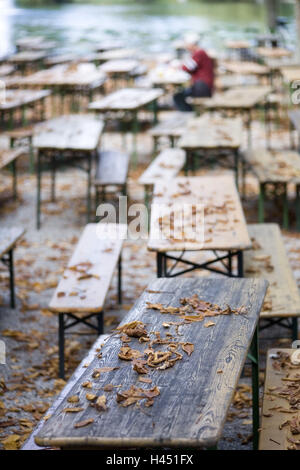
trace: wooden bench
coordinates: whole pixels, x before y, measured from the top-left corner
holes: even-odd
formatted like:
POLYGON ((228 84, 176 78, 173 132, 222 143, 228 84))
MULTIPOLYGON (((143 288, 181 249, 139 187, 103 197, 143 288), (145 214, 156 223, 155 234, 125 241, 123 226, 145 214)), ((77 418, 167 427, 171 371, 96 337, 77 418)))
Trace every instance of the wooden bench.
POLYGON ((295 429, 298 417, 299 424, 300 415, 299 406, 290 404, 291 393, 297 394, 297 389, 299 398, 300 355, 300 349, 270 349, 267 353, 266 371, 262 412, 262 419, 260 431, 259 450, 300 450, 300 433, 295 429))
MULTIPOLYGON (((245 159, 258 179, 259 185, 258 222, 264 222, 264 206, 267 193, 272 195, 281 199, 283 208, 282 219, 283 228, 287 229, 289 224, 287 190, 287 186, 290 182, 296 185, 297 197, 297 214, 300 215, 300 196, 300 192, 299 188, 300 184, 300 157, 297 152, 288 150, 269 150, 260 148, 249 152, 245 152, 245 159)), ((299 226, 300 217, 296 224, 299 226)))
POLYGON ((143 185, 145 192, 145 203, 148 208, 149 204, 149 200, 152 194, 154 185, 160 180, 165 181, 172 178, 176 177, 177 175, 184 166, 185 162, 185 153, 182 149, 176 148, 168 148, 159 153, 159 154, 152 162, 139 179, 139 184, 143 185))
POLYGON ((8 267, 10 276, 10 304, 11 308, 15 308, 15 303, 14 280, 14 270, 13 255, 13 251, 17 243, 23 235, 25 231, 22 227, 0 227, 0 260, 8 267))
POLYGON ((86 370, 86 365, 92 361, 99 350, 105 342, 109 336, 104 334, 99 336, 88 353, 80 363, 68 381, 66 385, 61 392, 57 397, 54 402, 51 406, 47 411, 42 419, 38 424, 30 436, 24 444, 21 450, 45 450, 35 444, 34 440, 35 436, 40 430, 44 424, 45 418, 50 416, 55 413, 55 412, 62 402, 66 397, 73 387, 80 379, 86 370))
POLYGON ((58 313, 59 323, 59 377, 64 378, 64 331, 79 323, 83 323, 87 326, 97 330, 99 334, 103 334, 103 310, 106 297, 116 267, 118 264, 118 302, 122 303, 121 286, 121 253, 124 239, 127 232, 127 226, 123 225, 98 223, 86 225, 68 265, 52 297, 49 308, 53 312, 58 313), (87 320, 96 315, 97 317, 97 327, 87 320))
POLYGON ((34 169, 34 158, 32 144, 32 140, 34 132, 34 127, 32 126, 26 126, 7 131, 5 134, 8 136, 9 140, 9 146, 11 149, 16 147, 19 143, 25 141, 28 146, 29 152, 29 167, 30 173, 33 173, 34 169))
POLYGON ((277 324, 283 326, 292 330, 292 336, 295 341, 298 336, 298 318, 300 315, 300 298, 299 291, 290 266, 288 260, 280 230, 278 224, 249 224, 248 230, 253 246, 252 250, 246 250, 244 253, 244 271, 245 277, 256 278, 260 278, 268 280, 269 284, 264 304, 261 311, 260 317, 264 324, 259 327, 262 329, 277 324))
POLYGON ((157 152, 158 142, 160 138, 165 137, 169 139, 169 143, 171 147, 174 147, 176 142, 182 135, 190 119, 191 119, 196 115, 192 112, 174 112, 170 117, 152 128, 149 132, 153 139, 154 154, 157 152))
POLYGON ((12 171, 13 193, 14 199, 17 199, 17 173, 16 162, 17 158, 25 154, 25 152, 23 148, 17 148, 13 149, 0 149, 0 169, 2 169, 8 166, 10 166, 12 171))
POLYGON ((108 188, 112 186, 121 188, 122 194, 126 196, 127 190, 127 180, 130 155, 117 151, 108 150, 104 151, 99 150, 97 154, 97 165, 93 185, 95 186, 96 198, 96 207, 98 207, 99 200, 101 191, 103 201, 105 201, 108 188))

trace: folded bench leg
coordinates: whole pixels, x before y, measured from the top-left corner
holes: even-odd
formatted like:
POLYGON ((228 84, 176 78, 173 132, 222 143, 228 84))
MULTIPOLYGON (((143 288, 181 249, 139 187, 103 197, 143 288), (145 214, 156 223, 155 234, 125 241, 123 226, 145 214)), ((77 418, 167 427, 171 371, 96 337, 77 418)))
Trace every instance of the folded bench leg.
POLYGON ((258 343, 258 326, 255 331, 250 349, 248 356, 251 361, 252 365, 252 409, 253 417, 252 415, 253 425, 253 449, 256 450, 258 449, 258 441, 259 437, 258 433, 259 425, 259 361, 258 354, 259 356, 258 343))
POLYGON ((13 255, 13 250, 11 249, 8 254, 9 265, 10 281, 10 302, 11 308, 15 309, 15 300, 14 281, 14 274, 13 255))
POLYGON ((121 304, 122 304, 122 258, 121 253, 119 258, 118 265, 118 303, 121 304))
POLYGON ((59 322, 59 372, 59 377, 63 379, 64 379, 65 374, 64 367, 64 341, 65 343, 64 334, 64 315, 65 314, 62 313, 58 314, 59 322))
POLYGON ((99 336, 100 335, 104 333, 104 313, 103 311, 98 314, 97 315, 98 332, 99 336))

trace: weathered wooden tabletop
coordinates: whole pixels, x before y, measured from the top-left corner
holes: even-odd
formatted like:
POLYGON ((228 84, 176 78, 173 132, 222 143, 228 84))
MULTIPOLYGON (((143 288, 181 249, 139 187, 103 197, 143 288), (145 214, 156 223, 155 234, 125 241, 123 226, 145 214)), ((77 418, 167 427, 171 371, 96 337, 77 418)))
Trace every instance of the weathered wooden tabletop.
POLYGON ((15 71, 15 67, 13 65, 9 64, 2 64, 4 65, 0 65, 0 76, 2 77, 7 76, 11 74, 15 71))
POLYGON ((298 152, 290 150, 280 150, 260 148, 256 148, 256 149, 247 153, 247 160, 250 164, 255 174, 261 183, 272 182, 291 182, 300 183, 300 160, 298 152))
POLYGON ((268 58, 281 58, 288 57, 292 56, 293 52, 287 49, 279 47, 258 47, 257 49, 256 47, 256 51, 260 56, 268 58))
POLYGON ((0 258, 10 250, 17 242, 23 235, 25 233, 25 229, 21 227, 17 227, 13 226, 12 227, 6 226, 8 227, 1 227, 0 230, 0 258))
MULTIPOLYGON (((265 100, 268 95, 272 92, 272 86, 262 85, 260 86, 242 86, 230 89, 223 93, 217 93, 211 98, 206 99, 201 101, 201 105, 202 105, 208 109, 243 109, 248 110, 254 107, 265 100)), ((195 97, 195 103, 198 101, 195 97)))
POLYGON ((300 80, 300 65, 296 66, 282 66, 280 69, 281 74, 285 83, 289 84, 294 81, 299 80, 300 80))
POLYGON ((240 147, 242 141, 243 123, 241 118, 226 118, 211 116, 207 113, 206 113, 200 117, 189 120, 183 133, 177 145, 187 150, 192 149, 214 149, 225 148, 236 149, 240 147))
POLYGON ((228 49, 247 49, 247 48, 251 47, 251 43, 249 41, 243 40, 229 40, 231 41, 226 41, 226 43, 225 44, 228 49))
MULTIPOLYGON (((96 355, 80 379, 69 392, 67 397, 44 425, 35 438, 36 443, 41 446, 118 448, 123 447, 185 447, 208 448, 216 445, 221 436, 228 409, 244 363, 257 324, 267 285, 266 281, 238 279, 157 279, 152 282, 120 325, 136 321, 143 321, 151 340, 167 339, 167 344, 152 344, 154 351, 167 350, 169 343, 191 343, 195 350, 189 355, 178 347, 178 354, 183 356, 172 367, 161 370, 146 365, 148 372, 141 377, 151 379, 149 383, 139 381, 139 375, 132 367, 132 362, 119 359, 118 354, 123 342, 114 334, 105 342, 99 359, 96 355), (180 299, 194 295, 198 295, 199 299, 217 304, 225 309, 228 305, 232 308, 241 309, 240 313, 215 316, 209 328, 207 319, 191 323, 176 315, 167 313, 162 315, 159 311, 148 308, 146 302, 175 307, 182 306, 180 299), (148 390, 156 386, 160 394, 155 397, 152 406, 144 407, 145 401, 126 407, 116 402, 117 394, 127 390, 133 385, 148 390), (97 411, 86 398, 87 393, 99 396, 105 395, 107 411, 97 411), (76 423, 92 419, 89 425, 75 428, 76 423), (101 371, 101 367, 116 367, 115 371, 101 371), (73 407, 82 411, 66 413, 64 410, 73 407), (71 402, 74 396, 79 397, 75 407, 71 402), (92 388, 88 389, 81 385, 90 383, 92 388), (110 387, 111 393, 104 390, 105 385, 110 387), (179 321, 181 326, 171 324, 179 321)), ((150 343, 131 338, 130 347, 146 357, 150 343)))
POLYGON ((5 100, 2 102, 0 102, 0 110, 10 110, 18 108, 28 104, 36 102, 45 98, 51 94, 51 90, 6 90, 5 95, 5 100))
POLYGON ((229 251, 237 249, 242 250, 252 248, 241 203, 234 181, 233 175, 230 173, 225 175, 212 175, 196 177, 177 177, 170 181, 157 183, 154 188, 154 196, 151 208, 151 218, 150 235, 147 249, 162 252, 176 251, 221 250, 229 251), (183 217, 184 225, 181 218, 183 217))
POLYGON ((242 61, 223 61, 220 65, 225 68, 226 71, 233 73, 241 74, 246 75, 266 75, 270 73, 270 71, 268 67, 254 62, 242 61))
POLYGON ((121 49, 112 49, 101 52, 95 55, 95 59, 100 61, 103 62, 111 60, 130 59, 136 59, 137 57, 137 51, 134 49, 119 48, 121 49))
POLYGON ((67 115, 52 119, 35 127, 35 134, 33 138, 33 147, 39 149, 46 149, 94 151, 97 148, 104 126, 103 120, 95 119, 95 116, 87 114, 83 115, 67 115))
POLYGON ((134 111, 139 109, 149 104, 157 99, 163 95, 163 90, 159 89, 149 89, 127 88, 123 88, 106 96, 103 98, 90 104, 88 109, 95 110, 100 112, 115 111, 134 111))
POLYGON ((111 60, 106 62, 99 67, 103 72, 110 75, 111 74, 129 74, 133 72, 139 66, 139 62, 136 60, 126 59, 122 59, 124 60, 111 60))
POLYGON ((25 50, 27 51, 16 52, 18 53, 12 55, 5 60, 9 63, 16 64, 22 64, 27 63, 29 64, 33 62, 37 62, 42 60, 47 57, 47 53, 40 51, 29 51, 25 50))
POLYGON ((43 87, 47 86, 51 87, 60 86, 72 87, 83 86, 90 86, 95 83, 103 84, 105 80, 105 76, 103 72, 93 64, 89 63, 73 63, 69 64, 62 64, 43 70, 41 70, 33 74, 23 77, 15 77, 5 80, 8 87, 43 87))

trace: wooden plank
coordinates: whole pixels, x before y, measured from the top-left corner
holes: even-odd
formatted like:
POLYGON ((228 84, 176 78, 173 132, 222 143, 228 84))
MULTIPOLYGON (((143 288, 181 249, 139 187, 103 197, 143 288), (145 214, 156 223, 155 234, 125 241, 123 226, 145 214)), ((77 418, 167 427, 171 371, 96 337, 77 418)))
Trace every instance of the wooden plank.
POLYGON ((197 149, 218 149, 223 148, 236 149, 240 147, 242 139, 243 124, 241 118, 225 118, 212 116, 206 113, 200 117, 189 120, 187 124, 186 128, 178 142, 177 146, 186 150, 197 149))
POLYGON ((129 74, 133 72, 139 66, 139 62, 136 60, 125 59, 123 60, 111 60, 106 62, 99 67, 103 72, 109 75, 112 74, 129 74))
POLYGON ((261 318, 289 317, 300 316, 300 297, 297 285, 295 280, 289 263, 279 227, 277 224, 251 224, 247 226, 254 249, 244 252, 244 269, 245 277, 268 279, 269 284, 268 290, 261 313, 261 318))
MULTIPOLYGON (((211 98, 201 99, 199 103, 207 109, 244 109, 248 110, 259 104, 263 102, 272 91, 272 87, 265 85, 261 85, 259 86, 241 86, 230 89, 223 93, 217 93, 211 98)), ((193 98, 193 103, 197 104, 197 98, 193 98)))
POLYGON ((95 176, 93 183, 96 185, 124 185, 127 179, 129 163, 129 155, 127 154, 116 151, 99 151, 98 154, 98 163, 95 176))
POLYGON ((100 85, 104 83, 105 79, 105 74, 93 64, 89 63, 73 63, 69 64, 62 64, 43 70, 41 70, 33 74, 23 77, 14 77, 6 80, 7 86, 14 87, 54 87, 58 86, 65 87, 72 87, 89 86, 96 82, 100 85))
POLYGON ((103 62, 111 60, 134 59, 137 57, 137 50, 133 49, 120 48, 120 49, 107 50, 103 52, 101 52, 95 55, 95 59, 98 61, 103 62))
POLYGON ((45 52, 39 51, 29 51, 25 50, 27 51, 22 51, 12 55, 5 60, 9 63, 16 64, 29 64, 33 62, 38 62, 43 60, 47 55, 45 52))
POLYGON ((23 148, 17 148, 15 149, 0 149, 0 169, 4 168, 19 157, 27 153, 23 148))
POLYGON ((164 180, 165 181, 174 177, 178 174, 183 167, 185 162, 185 153, 183 150, 176 148, 168 148, 159 153, 139 179, 139 184, 143 185, 152 186, 160 180, 164 180))
POLYGON ((100 335, 91 348, 88 353, 80 363, 68 381, 66 385, 52 404, 29 437, 26 441, 20 450, 43 450, 35 444, 34 439, 43 426, 45 418, 53 415, 59 406, 66 397, 75 384, 79 381, 81 377, 84 373, 86 369, 86 364, 89 364, 93 359, 98 349, 100 349, 109 336, 107 335, 100 335))
POLYGON ((295 349, 270 349, 267 353, 266 373, 262 413, 262 419, 260 435, 259 450, 286 450, 293 444, 287 440, 292 439, 299 442, 299 434, 292 435, 287 423, 283 426, 284 423, 296 416, 300 417, 300 412, 289 404, 289 401, 280 395, 281 390, 287 386, 289 382, 284 380, 288 377, 290 378, 297 377, 299 381, 300 366, 293 365, 292 370, 285 364, 284 368, 280 367, 280 360, 277 359, 280 354, 287 354, 290 358, 296 351, 299 358, 299 350, 295 349))
POLYGON ((77 115, 67 115, 52 119, 35 127, 35 134, 33 140, 33 147, 39 149, 49 149, 93 151, 97 149, 104 126, 103 120, 95 119, 94 115, 89 114, 77 115))
POLYGON ((224 68, 227 72, 229 72, 241 75, 267 75, 271 72, 267 66, 259 64, 254 62, 246 61, 224 61, 220 63, 220 67, 224 68))
POLYGON ((88 109, 95 110, 100 112, 113 111, 132 111, 137 110, 149 104, 157 99, 163 95, 163 90, 159 89, 149 89, 127 88, 123 88, 106 96, 103 98, 90 104, 88 109))
MULTIPOLYGON (((232 308, 243 307, 247 313, 236 315, 222 315, 213 318, 215 325, 207 329, 202 322, 184 323, 180 328, 179 336, 173 327, 166 330, 172 335, 172 341, 187 342, 194 344, 194 352, 189 356, 184 353, 182 359, 171 368, 164 370, 149 368, 148 376, 152 381, 150 386, 141 383, 136 372, 132 369, 130 361, 122 361, 117 357, 121 343, 119 336, 111 335, 102 349, 102 358, 95 357, 80 380, 72 389, 64 401, 45 424, 35 439, 37 444, 43 446, 52 445, 66 447, 108 447, 112 448, 127 447, 187 447, 208 448, 216 445, 221 436, 227 412, 245 360, 257 322, 267 285, 266 281, 239 279, 154 279, 121 324, 138 320, 145 324, 148 332, 152 331, 151 339, 156 337, 153 332, 158 332, 164 339, 166 331, 162 323, 176 320, 180 317, 169 314, 162 315, 156 310, 146 308, 146 301, 177 307, 181 305, 180 299, 196 294, 201 299, 218 304, 225 308, 228 304, 232 308), (147 389, 156 385, 160 392, 151 408, 144 408, 143 404, 125 408, 116 403, 116 392, 127 390, 132 384, 147 389), (107 404, 107 411, 101 412, 90 406, 85 397, 87 391, 80 385, 86 381, 92 381, 92 387, 89 391, 98 395, 106 394, 107 404), (78 395, 80 403, 76 405, 84 409, 78 413, 65 413, 63 409, 71 407, 67 400, 71 395, 78 395), (100 378, 92 378, 94 369, 102 367, 118 367, 114 371, 100 373, 100 378), (73 424, 86 419, 95 420, 90 426, 75 429, 73 424), (103 387, 109 383, 116 387, 111 393, 104 392, 103 387)), ((149 345, 132 338, 130 345, 142 354, 149 345)), ((159 350, 167 350, 166 346, 160 345, 159 350)))
POLYGON ((299 155, 296 151, 267 149, 263 148, 258 148, 252 151, 248 151, 245 155, 246 159, 250 164, 253 171, 259 180, 260 183, 273 182, 299 182, 300 174, 300 160, 299 155))
POLYGON ((193 112, 172 112, 170 116, 165 120, 162 121, 151 129, 149 131, 150 135, 154 137, 165 137, 163 136, 172 137, 180 137, 185 130, 188 123, 195 115, 193 112))
POLYGON ((256 47, 256 52, 261 56, 265 58, 282 58, 291 57, 293 54, 293 52, 287 49, 279 47, 258 47, 257 49, 256 47))
POLYGON ((26 230, 21 227, 12 226, 8 227, 1 227, 0 230, 0 258, 13 248, 16 244, 21 238, 25 232, 25 231, 26 230))
POLYGON ((292 82, 300 79, 300 66, 298 65, 294 65, 296 66, 283 66, 280 68, 280 72, 283 78, 284 82, 288 84, 292 83, 292 82))
POLYGON ((0 110, 10 110, 14 109, 36 102, 45 98, 51 94, 51 90, 42 90, 38 91, 32 90, 9 90, 9 89, 5 91, 5 101, 0 102, 0 110))
POLYGON ((151 222, 148 249, 153 251, 166 252, 172 251, 215 250, 242 250, 251 248, 251 244, 244 215, 232 173, 220 175, 213 174, 208 176, 192 177, 178 177, 166 182, 159 182, 155 185, 153 202, 151 208, 151 222), (192 213, 192 207, 197 210, 196 214, 192 213), (197 214, 199 220, 194 221, 197 214))
POLYGON ((59 313, 66 313, 85 312, 96 313, 102 311, 107 293, 110 285, 113 274, 117 265, 123 244, 127 231, 127 226, 123 224, 118 225, 114 224, 88 224, 85 228, 82 234, 63 276, 56 289, 49 306, 49 310, 59 313))
POLYGON ((2 64, 4 65, 0 65, 0 76, 2 77, 10 75, 15 71, 15 67, 12 65, 6 64, 2 64))
POLYGON ((251 47, 251 45, 249 41, 243 40, 229 40, 231 41, 226 41, 225 46, 226 44, 226 48, 231 49, 246 49, 250 47, 251 47))

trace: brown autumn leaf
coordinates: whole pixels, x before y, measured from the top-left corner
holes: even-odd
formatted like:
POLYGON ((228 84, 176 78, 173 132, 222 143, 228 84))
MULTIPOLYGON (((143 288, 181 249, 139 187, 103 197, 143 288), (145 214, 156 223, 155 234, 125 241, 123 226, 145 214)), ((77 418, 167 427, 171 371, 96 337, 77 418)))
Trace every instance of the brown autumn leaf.
POLYGON ((106 396, 104 395, 98 397, 95 403, 95 408, 99 411, 105 411, 107 410, 106 401, 106 396))
POLYGON ((80 412, 84 410, 84 408, 80 407, 75 407, 71 408, 67 408, 63 409, 63 412, 68 413, 75 413, 80 412))
POLYGON ((187 353, 189 357, 193 352, 194 350, 194 344, 192 343, 187 342, 185 343, 181 343, 181 347, 183 351, 187 353))
POLYGON ((122 346, 120 349, 118 356, 120 359, 128 361, 135 359, 136 359, 142 356, 142 354, 140 351, 133 349, 132 349, 128 346, 122 346))
POLYGON ((68 397, 67 401, 70 403, 78 403, 79 401, 79 397, 77 395, 73 395, 73 396, 68 397))
POLYGON ((97 395, 92 393, 87 393, 86 395, 86 399, 89 401, 94 401, 97 397, 97 395))
POLYGON ((216 325, 215 324, 215 323, 211 321, 209 321, 203 325, 205 326, 203 327, 208 328, 216 325))
POLYGON ((88 419, 81 421, 78 422, 74 424, 74 428, 79 428, 84 427, 94 422, 94 419, 92 418, 88 418, 88 419))
POLYGON ((135 359, 133 361, 133 370, 137 372, 139 374, 147 374, 149 371, 145 365, 147 361, 143 360, 139 360, 135 359))
POLYGON ((139 321, 135 321, 128 323, 117 328, 116 327, 116 331, 120 332, 130 337, 136 337, 138 338, 142 336, 147 336, 147 332, 145 328, 145 324, 143 322, 139 321))
POLYGON ((84 388, 92 388, 93 384, 91 383, 93 382, 87 381, 84 382, 80 385, 84 388))
POLYGON ((150 378, 142 376, 139 376, 138 381, 144 383, 150 383, 148 384, 152 383, 152 380, 150 378))

